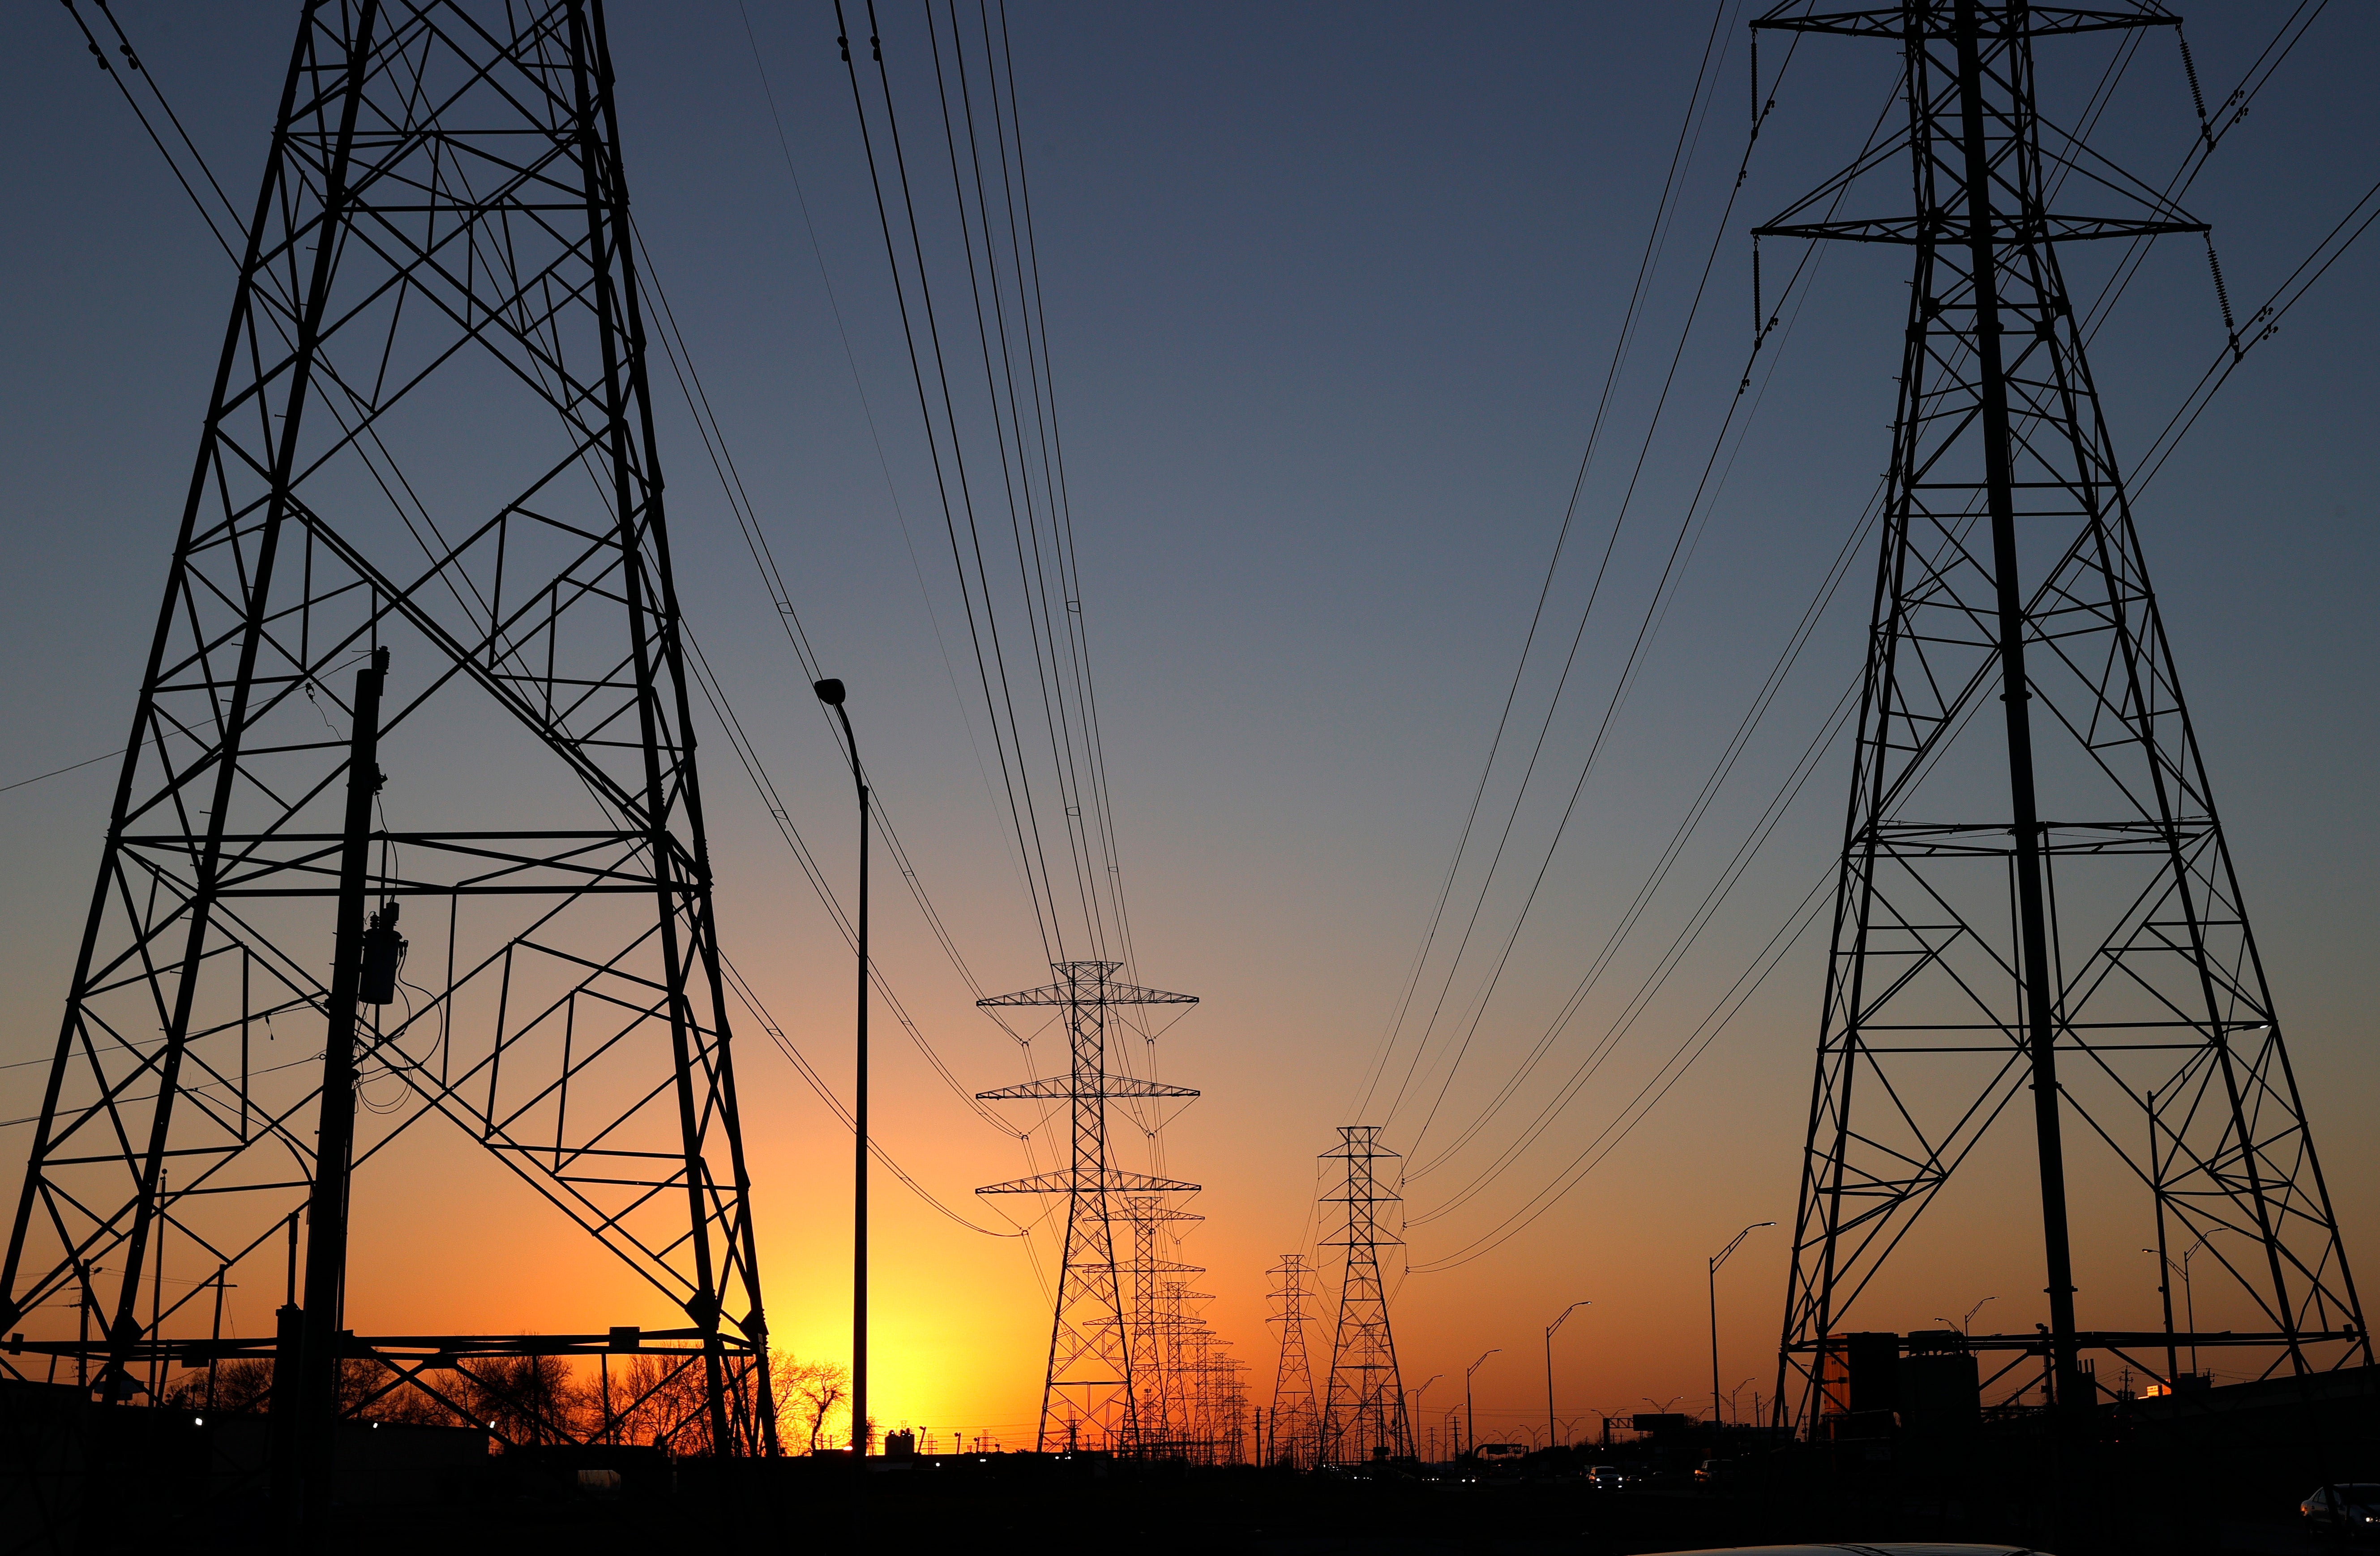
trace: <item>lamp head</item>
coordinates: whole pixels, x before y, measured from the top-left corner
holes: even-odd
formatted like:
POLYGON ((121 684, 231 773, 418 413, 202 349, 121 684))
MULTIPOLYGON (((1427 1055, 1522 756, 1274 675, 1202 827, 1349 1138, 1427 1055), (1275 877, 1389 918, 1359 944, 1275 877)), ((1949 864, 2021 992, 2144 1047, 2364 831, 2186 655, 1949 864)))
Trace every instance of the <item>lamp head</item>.
POLYGON ((829 677, 814 682, 813 690, 826 706, 838 708, 842 706, 845 698, 845 687, 840 679, 829 677))

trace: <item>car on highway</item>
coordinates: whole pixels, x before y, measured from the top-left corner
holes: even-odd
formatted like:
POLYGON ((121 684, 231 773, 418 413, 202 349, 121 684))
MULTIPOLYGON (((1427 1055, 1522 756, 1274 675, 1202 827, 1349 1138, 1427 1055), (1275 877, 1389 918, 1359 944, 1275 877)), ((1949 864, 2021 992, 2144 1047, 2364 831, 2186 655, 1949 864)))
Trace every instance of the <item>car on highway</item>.
POLYGON ((1633 1483, 1637 1477, 1626 1472, 1621 1466, 1610 1465, 1597 1465, 1588 1469, 1585 1479, 1589 1489, 1598 1490, 1616 1490, 1633 1483))
POLYGON ((2302 1501, 2299 1509, 2308 1526, 2326 1532, 2380 1537, 2380 1483, 2339 1483, 2320 1487, 2302 1501))

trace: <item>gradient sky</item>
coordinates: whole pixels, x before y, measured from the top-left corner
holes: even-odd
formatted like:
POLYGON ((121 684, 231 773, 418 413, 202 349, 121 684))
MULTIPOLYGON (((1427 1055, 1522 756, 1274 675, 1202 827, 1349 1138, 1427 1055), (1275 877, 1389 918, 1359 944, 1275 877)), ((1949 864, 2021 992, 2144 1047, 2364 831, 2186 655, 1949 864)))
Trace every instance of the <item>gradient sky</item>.
MULTIPOLYGON (((1316 1158, 1342 1122, 1412 1148, 1437 1081, 1356 1118, 1488 744, 1576 467, 1711 16, 1708 6, 1050 6, 1011 11, 1087 616, 1143 978, 1205 1003, 1163 1039, 1162 1073, 1205 1095, 1167 1130, 1176 1174, 1205 1184, 1186 1247, 1263 1400, 1274 1349, 1264 1329, 1264 1270, 1309 1238, 1316 1158)), ((814 255, 735 4, 613 7, 625 162, 662 277, 818 648, 851 688, 868 760, 946 922, 988 987, 1046 982, 1029 910, 971 742, 955 600, 828 5, 749 7, 820 247, 814 255), (891 493, 821 282, 822 259, 892 470, 891 493)), ((2350 1247, 2369 1279, 2380 1247, 2371 773, 2379 249, 2359 247, 2257 351, 2135 506, 2350 1247)), ((123 740, 228 300, 228 265, 55 6, 0 16, 0 154, 13 196, 0 277, 12 370, 0 386, 1 784, 110 750, 123 740)), ((1830 253, 1781 344, 1762 354, 1762 400, 1418 1163, 1425 1165, 1543 1030, 1658 854, 1850 528, 1887 456, 1907 257, 1897 250, 1830 253)), ((1698 1265, 1743 1223, 1791 1215, 1823 947, 1804 941, 1670 1095, 1605 1162, 1520 1238, 1399 1288, 1395 1322, 1408 1388, 1444 1373, 1427 1417, 1482 1350, 1503 1352, 1478 1374, 1483 1428, 1542 1416, 1541 1329, 1568 1301, 1597 1306, 1562 1331, 1559 1414, 1689 1397, 1709 1388, 1698 1265)), ((1514 855, 1535 867, 1741 371, 1752 314, 1746 232, 1839 164, 1892 90, 1888 47, 1824 40, 1803 46, 1751 165, 1545 760, 1514 855)), ((1048 1310, 1029 1259, 893 1188, 877 1220, 880 1420, 1029 1432, 1048 1310)), ((426 1155, 453 1209, 360 1185, 353 1323, 552 1329, 634 1321, 625 1288, 467 1153, 426 1155)), ((2333 6, 2223 146, 2186 202, 2214 225, 2232 297, 2252 309, 2380 175, 2380 108, 2363 83, 2380 15, 2333 6)), ((1549 1136, 1473 1203, 1411 1230, 1415 1263, 1461 1248, 1523 1202, 1599 1132, 1702 1017, 1820 872, 1837 843, 1847 756, 1822 763, 1717 921, 1549 1136)), ((848 790, 683 414, 662 401, 683 600, 796 820, 838 879, 848 879, 848 790)), ((112 763, 0 794, 0 1119, 35 1107, 103 824, 112 763)), ((847 1147, 827 1112, 764 1044, 747 1040, 742 1072, 774 1334, 799 1355, 840 1357, 847 1319, 847 1147)), ((707 768, 726 947, 837 1085, 848 1079, 845 954, 741 773, 707 768)), ((1743 147, 1744 33, 1730 10, 1718 98, 1578 517, 1548 620, 1565 640, 1613 517, 1743 147)), ((1562 1041, 1570 1060, 1607 1029, 1858 665, 1864 590, 1845 590, 1679 870, 1562 1041)), ((290 6, 117 6, 149 63, 237 200, 260 166, 291 25, 290 6)), ((1996 1295, 1998 1327, 2037 1317, 2040 1276, 2021 1149, 1980 1161, 1877 1323, 1919 1328, 1996 1295)), ((2137 452, 2223 340, 2202 252, 2159 249, 2094 346, 2119 453, 2137 452)), ((876 1106, 883 1144, 947 1204, 1022 1170, 1015 1147, 978 1124, 886 1028, 876 1106)), ((905 900, 884 900, 878 943, 905 1002, 969 1087, 1023 1078, 905 900)), ((2161 183, 2196 133, 2178 58, 2161 41, 2127 77, 2095 143, 2161 183)), ((1785 1235, 1759 1233, 1727 1270, 1724 1383, 1767 1388, 1783 1279, 1785 1235)), ((2080 1218, 2083 1322, 2153 1321, 2154 1275, 2128 1214, 2080 1218)), ((2191 43, 2210 92, 2225 91, 2278 23, 2265 6, 2192 7, 2191 43)), ((2096 76, 2095 44, 2043 54, 2045 109, 2063 117, 2096 76)), ((1483 1160, 1477 1149, 1415 1180, 1417 1215, 1483 1160)), ((1519 888, 1488 895, 1482 936, 1511 928, 1519 888)), ((1533 660, 1519 706, 1542 710, 1547 666, 1533 660)), ((2095 255, 2070 259, 2080 291, 2104 273, 2095 255)))

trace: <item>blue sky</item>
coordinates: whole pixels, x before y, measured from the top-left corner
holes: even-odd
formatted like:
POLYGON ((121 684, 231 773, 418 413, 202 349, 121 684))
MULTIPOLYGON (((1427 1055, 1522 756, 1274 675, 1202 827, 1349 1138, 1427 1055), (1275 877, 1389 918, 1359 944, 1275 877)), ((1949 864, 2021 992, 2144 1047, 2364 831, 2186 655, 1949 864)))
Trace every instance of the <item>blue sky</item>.
MULTIPOLYGON (((1196 1246, 1226 1329, 1266 1365, 1260 1271, 1303 1234, 1313 1160, 1360 1088, 1438 893, 1536 600, 1710 25, 1706 6, 1113 6, 1018 4, 1010 16, 1088 621, 1143 974, 1207 1003, 1168 1042, 1168 1076, 1208 1095, 1169 1134, 1170 1160, 1208 1187, 1196 1246)), ((966 957, 990 986, 1043 980, 1002 811, 987 790, 980 716, 830 6, 613 7, 626 163, 660 275, 829 671, 844 675, 887 802, 966 957), (808 202, 795 204, 760 66, 808 202)), ((2203 418, 2136 510, 2352 1251, 2370 1258, 2380 1214, 2362 1125, 2380 1092, 2370 1014, 2374 249, 2342 260, 2203 418)), ((10 239, 0 257, 12 371, 0 389, 0 448, 14 477, 0 534, 1 784, 116 748, 128 718, 227 301, 229 268, 55 7, 3 19, 10 239)), ((1598 946, 1734 725, 1885 465, 1906 257, 1896 250, 1828 253, 1789 333, 1763 353, 1756 410, 1452 1090, 1451 1113, 1491 1091, 1598 946)), ((1536 1230, 1488 1261, 1414 1278, 1403 1343, 1421 1376, 1595 1296, 1595 1388, 1613 1400, 1697 1386, 1693 1266, 1739 1224, 1790 1213, 1823 948, 1806 941, 1645 1128, 1536 1230)), ((1573 773, 1735 387, 1752 318, 1748 231, 1856 149, 1893 85, 1886 45, 1805 45, 1778 97, 1718 251, 1569 693, 1548 737, 1548 764, 1573 773)), ((2380 18, 2332 6, 2226 140, 2186 202, 2213 225, 2235 303, 2259 302, 2380 174, 2380 112, 2362 80, 2380 18)), ((848 871, 835 753, 681 413, 662 428, 688 614, 830 869, 848 871)), ((1548 604, 1564 636, 1611 527, 1743 152, 1745 37, 1731 8, 1715 104, 1681 180, 1675 225, 1548 604)), ((41 1052, 54 1029, 103 820, 108 764, 0 795, 0 1060, 41 1052)), ((847 1014, 842 950, 737 771, 710 774, 726 938, 831 1073, 847 1014)), ((1584 1141, 1684 1035, 1828 864, 1848 759, 1830 756, 1566 1134, 1584 1141)), ((285 6, 116 7, 236 201, 245 203, 286 55, 285 6)), ((2223 339, 2203 252, 2171 240, 2093 346, 2119 453, 2146 445, 2223 339)), ((1611 987, 1633 989, 1858 665, 1863 586, 1844 590, 1611 987)), ((783 1198, 771 1258, 784 1321, 815 1348, 832 1345, 843 1252, 830 1208, 843 1149, 792 1078, 752 1066, 783 1198)), ((911 1056, 892 1054, 881 1133, 947 1198, 1016 1170, 911 1056)), ((1014 1250, 889 1208, 911 1282, 996 1292, 992 1343, 1031 1349, 1038 1295, 1014 1250)), ((882 920, 887 966, 946 1058, 984 1086, 1016 1078, 913 912, 882 920)), ((2177 54, 2146 48, 2094 140, 2160 183, 2197 132, 2177 54)), ((2216 6, 2188 15, 2202 79, 2219 93, 2278 24, 2274 6, 2216 6)), ((1755 1372, 1782 1279, 1780 1241, 1739 1255, 1741 1371, 1755 1372)), ((1570 1149, 1531 1158, 1463 1218, 1415 1234, 1418 1257, 1524 1199, 1570 1149)), ((2103 53, 2043 51, 2045 108, 2088 92, 2103 53)), ((914 11, 885 10, 897 82, 917 67, 914 11)), ((1515 847, 1535 862, 1558 804, 1524 808, 1515 847)), ((0 1071, 0 1116, 18 1117, 38 1067, 0 1071)), ((1486 921, 1509 928, 1517 896, 1491 893, 1486 921)), ((2078 289, 2096 289, 2098 256, 2070 260, 2078 289)))

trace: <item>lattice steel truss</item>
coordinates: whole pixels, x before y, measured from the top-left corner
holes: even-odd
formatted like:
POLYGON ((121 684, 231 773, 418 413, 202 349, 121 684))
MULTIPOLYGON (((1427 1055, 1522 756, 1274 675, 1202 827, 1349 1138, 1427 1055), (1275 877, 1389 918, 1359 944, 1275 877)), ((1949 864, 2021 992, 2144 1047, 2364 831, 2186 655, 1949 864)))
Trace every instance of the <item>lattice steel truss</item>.
POLYGON ((1162 1359, 1159 1380, 1167 1427, 1163 1437, 1145 1436, 1146 1451, 1150 1456, 1203 1462, 1202 1397, 1199 1387, 1198 1352, 1201 1337, 1212 1334, 1203 1317, 1191 1308, 1213 1301, 1211 1294, 1195 1292, 1180 1280, 1160 1280, 1154 1325, 1159 1353, 1162 1359))
POLYGON ((2204 226, 2037 115, 2034 40, 2174 22, 2155 6, 2107 10, 1913 0, 1893 8, 1838 13, 1779 6, 1755 27, 1894 40, 1905 52, 1906 130, 1760 230, 1759 236, 1910 244, 1914 266, 1884 532, 1782 1340, 1779 1413, 1807 1429, 1845 1407, 1836 1351, 1896 1246, 2006 1112, 2030 1117, 2039 1171, 2049 1319, 2046 1333, 1973 1338, 1974 1348, 2044 1355, 2056 1402, 2085 1409, 2096 1397, 2080 1353, 2103 1348, 2170 1382, 2173 1330, 2079 1330, 2068 1218, 2066 1137, 2073 1124, 2107 1150, 2090 1159, 2095 1217, 2110 1186, 2137 1186, 2137 1218, 2113 1229, 2168 1248, 2198 1238, 2259 1328, 2195 1341, 2261 1348, 2266 1371, 2371 1359, 2360 1307, 2162 625, 2057 250, 2066 241, 2204 232, 2204 226), (1905 216, 1822 220, 1856 177, 1905 152, 1914 175, 1914 208, 1905 216), (2127 207, 2117 214, 2072 214, 2054 201, 2063 188, 2127 207))
POLYGON ((1276 1279, 1269 1295, 1273 1309, 1269 1321, 1282 1326, 1269 1414, 1267 1461, 1293 1467, 1311 1467, 1318 1446, 1318 1421, 1305 1329, 1314 1316, 1306 1305, 1317 1295, 1306 1284, 1313 1272, 1300 1252, 1283 1254, 1281 1264, 1267 1273, 1276 1279))
POLYGON ((303 10, 0 1282, 10 1326, 81 1309, 98 1333, 25 1348, 100 1364, 113 1398, 133 1392, 140 1365, 271 1352, 272 1340, 210 1343, 204 1307, 224 1282, 279 1293, 285 1231, 294 1283, 296 1216, 313 1182, 348 754, 346 670, 372 649, 390 656, 367 892, 415 941, 395 1003, 376 1006, 353 1040, 368 1100, 352 1148, 358 1185, 431 1130, 457 1128, 636 1274, 660 1322, 574 1334, 350 1338, 343 1353, 381 1364, 372 1397, 500 1355, 662 1349, 700 1370, 709 1404, 691 1432, 713 1452, 758 1453, 771 1444, 763 1312, 742 1147, 608 51, 597 0, 516 4, 341 0, 303 10), (169 1261, 175 1300, 144 1316, 135 1299, 169 1261))
POLYGON ((1412 1433, 1390 1329, 1387 1294, 1379 1262, 1379 1247, 1400 1246, 1401 1240, 1380 1225, 1380 1207, 1398 1202, 1401 1197, 1382 1185, 1379 1163, 1398 1159, 1379 1145, 1380 1126, 1338 1126, 1342 1144, 1321 1158, 1345 1162, 1343 1187, 1323 1202, 1345 1207, 1340 1234, 1321 1245, 1345 1248, 1341 1293, 1319 1432, 1319 1464, 1349 1465, 1412 1454, 1412 1433))
POLYGON ((1183 1427, 1182 1389, 1160 1282, 1167 1276, 1204 1273, 1203 1269, 1163 1257, 1178 1238, 1176 1225, 1204 1220, 1196 1214, 1168 1208, 1158 1195, 1125 1196, 1123 1212, 1133 1234, 1133 1251, 1129 1271, 1127 1324, 1138 1437, 1136 1451, 1144 1454, 1162 1454, 1183 1427))
POLYGON ((1066 1226, 1054 1299, 1052 1331, 1036 1441, 1040 1452, 1075 1446, 1136 1452, 1144 1436, 1133 1377, 1133 1347, 1115 1244, 1116 1196, 1196 1192, 1199 1185, 1114 1168, 1108 1149, 1107 1102, 1115 1099, 1193 1099, 1196 1091, 1108 1072, 1110 1029, 1120 1006, 1196 1003, 1196 998, 1114 981, 1122 964, 1104 960, 1052 963, 1058 983, 978 1001, 986 1008, 1040 1006, 1063 1010, 1071 1060, 1070 1074, 978 1094, 986 1100, 1036 1100, 1065 1104, 1069 1117, 1069 1168, 978 1188, 978 1194, 1062 1194, 1067 1197, 1066 1226))

